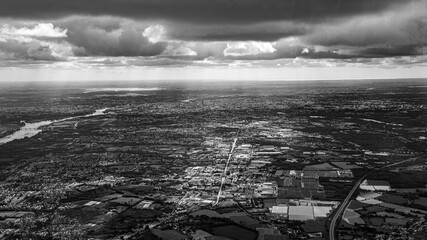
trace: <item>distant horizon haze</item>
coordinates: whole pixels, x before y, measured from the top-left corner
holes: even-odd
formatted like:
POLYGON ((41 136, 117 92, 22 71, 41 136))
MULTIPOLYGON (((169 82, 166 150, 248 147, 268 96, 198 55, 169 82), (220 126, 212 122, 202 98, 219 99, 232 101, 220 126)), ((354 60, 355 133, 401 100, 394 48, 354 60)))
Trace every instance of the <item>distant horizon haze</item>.
POLYGON ((427 78, 427 67, 397 68, 390 69, 374 68, 312 68, 308 67, 300 68, 231 68, 220 69, 200 68, 162 68, 148 69, 144 68, 128 69, 79 69, 6 69, 0 67, 0 83, 7 81, 17 82, 26 81, 55 81, 59 82, 68 81, 167 81, 272 81, 303 81, 326 80, 352 80, 375 79, 418 79, 427 78))

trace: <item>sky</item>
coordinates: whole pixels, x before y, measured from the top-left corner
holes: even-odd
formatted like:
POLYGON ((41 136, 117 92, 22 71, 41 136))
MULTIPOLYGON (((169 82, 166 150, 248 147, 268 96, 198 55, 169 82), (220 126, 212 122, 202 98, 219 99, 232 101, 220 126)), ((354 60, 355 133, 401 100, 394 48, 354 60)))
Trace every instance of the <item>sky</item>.
POLYGON ((427 76, 427 0, 179 0, 2 0, 0 13, 0 81, 37 80, 71 81, 110 80, 172 80, 176 79, 271 80, 410 78, 422 78, 427 76))

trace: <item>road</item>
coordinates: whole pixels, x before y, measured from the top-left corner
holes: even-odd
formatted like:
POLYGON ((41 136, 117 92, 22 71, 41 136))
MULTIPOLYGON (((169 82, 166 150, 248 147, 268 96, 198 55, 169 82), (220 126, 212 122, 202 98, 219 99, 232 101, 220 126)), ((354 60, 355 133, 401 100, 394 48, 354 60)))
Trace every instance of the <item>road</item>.
POLYGON ((339 207, 332 217, 329 228, 329 240, 334 240, 335 238, 335 232, 336 224, 343 212, 346 208, 352 196, 357 189, 361 183, 366 177, 370 172, 368 172, 368 173, 361 177, 355 184, 344 200, 339 206, 339 207))
POLYGON ((382 169, 394 166, 407 162, 413 161, 419 159, 419 157, 412 157, 414 158, 410 158, 406 160, 405 160, 395 163, 391 164, 381 167, 381 169, 382 169))
POLYGON ((232 147, 229 153, 226 165, 223 172, 222 177, 221 184, 218 193, 216 203, 215 201, 214 205, 217 205, 219 202, 222 191, 223 186, 225 182, 227 169, 228 169, 229 163, 232 158, 233 153, 235 148, 238 137, 236 137, 233 142, 232 147))
MULTIPOLYGON (((354 186, 345 199, 341 204, 336 212, 333 214, 331 222, 329 228, 329 240, 334 240, 335 238, 335 232, 336 224, 343 212, 346 208, 351 197, 357 189, 358 187, 361 183, 367 176, 370 172, 368 172, 368 173, 358 180, 354 186)), ((398 165, 407 162, 416 160, 419 157, 413 157, 415 158, 411 158, 399 162, 390 164, 382 167, 380 168, 382 169, 398 165)))

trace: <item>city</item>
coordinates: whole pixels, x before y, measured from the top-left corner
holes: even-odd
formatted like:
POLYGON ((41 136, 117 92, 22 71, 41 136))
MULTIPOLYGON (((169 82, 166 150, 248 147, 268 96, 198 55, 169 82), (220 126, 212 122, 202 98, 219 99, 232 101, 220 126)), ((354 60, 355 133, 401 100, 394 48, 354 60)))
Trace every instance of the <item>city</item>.
POLYGON ((422 80, 403 80, 377 80, 304 82, 272 82, 265 84, 254 82, 209 83, 200 85, 165 83, 158 85, 117 86, 113 83, 103 83, 105 87, 84 86, 28 85, 16 87, 12 84, 0 90, 0 239, 262 239, 425 239, 427 235, 427 184, 426 171, 427 121, 426 82, 422 80))

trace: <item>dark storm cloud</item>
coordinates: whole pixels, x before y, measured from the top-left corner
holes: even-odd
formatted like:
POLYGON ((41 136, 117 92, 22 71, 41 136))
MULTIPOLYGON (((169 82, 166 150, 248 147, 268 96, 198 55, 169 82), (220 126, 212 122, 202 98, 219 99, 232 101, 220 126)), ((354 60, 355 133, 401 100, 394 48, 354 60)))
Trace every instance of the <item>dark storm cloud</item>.
POLYGON ((340 54, 333 51, 316 51, 313 49, 308 49, 302 46, 294 46, 292 47, 282 48, 272 53, 263 53, 251 55, 237 56, 227 56, 227 59, 236 60, 266 60, 289 59, 300 58, 315 59, 346 59, 358 57, 354 55, 350 55, 340 54))
POLYGON ((236 25, 229 24, 207 25, 172 24, 168 23, 168 28, 167 35, 172 39, 188 41, 257 41, 276 41, 282 38, 293 36, 298 36, 303 35, 310 31, 310 27, 307 24, 281 21, 282 22, 268 22, 257 24, 250 24, 236 25))
POLYGON ((253 32, 236 32, 232 33, 228 32, 224 32, 220 33, 216 32, 211 33, 207 33, 202 35, 195 35, 193 36, 177 34, 175 35, 169 34, 172 38, 181 40, 202 41, 276 41, 282 38, 290 36, 295 36, 301 33, 295 32, 290 33, 288 32, 269 32, 265 33, 253 32))
POLYGON ((364 48, 354 50, 350 53, 339 53, 338 51, 330 50, 316 50, 313 48, 307 48, 303 46, 283 47, 272 53, 263 53, 250 55, 238 56, 227 56, 226 59, 239 60, 266 60, 289 59, 297 58, 316 59, 335 59, 339 60, 352 59, 361 59, 384 58, 394 57, 411 56, 419 56, 423 55, 422 48, 418 46, 406 45, 404 46, 388 46, 364 48))
POLYGON ((368 57, 380 57, 401 56, 410 56, 423 55, 422 47, 414 45, 400 45, 398 46, 386 46, 372 47, 364 49, 360 51, 360 55, 368 57))
MULTIPOLYGON (((70 15, 107 15, 141 19, 154 19, 169 20, 199 23, 247 23, 284 20, 317 21, 324 19, 382 11, 397 4, 408 4, 409 0, 284 0, 61 0, 2 0, 0 11, 0 17, 6 17, 31 19, 38 18, 45 19, 58 18, 70 15)), ((410 0, 415 2, 420 0, 410 0)))
POLYGON ((74 46, 73 51, 75 56, 151 56, 158 55, 165 50, 166 44, 161 42, 155 43, 150 42, 147 38, 142 35, 144 28, 142 27, 130 25, 116 19, 104 19, 102 20, 84 19, 73 18, 60 23, 61 27, 65 27, 67 30, 67 41, 74 46))
POLYGON ((314 26, 313 31, 303 36, 302 39, 307 44, 327 46, 343 46, 368 47, 378 45, 400 46, 407 45, 427 45, 427 1, 421 1, 414 4, 410 4, 378 14, 358 16, 341 21, 337 21, 333 23, 321 23, 314 26))

